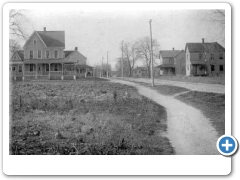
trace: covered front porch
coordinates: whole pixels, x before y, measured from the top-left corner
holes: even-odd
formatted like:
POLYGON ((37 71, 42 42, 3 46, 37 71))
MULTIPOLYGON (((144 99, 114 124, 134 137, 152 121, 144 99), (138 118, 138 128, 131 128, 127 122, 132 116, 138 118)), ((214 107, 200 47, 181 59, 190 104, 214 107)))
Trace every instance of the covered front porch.
POLYGON ((208 69, 207 65, 203 64, 192 64, 191 67, 191 75, 196 76, 207 76, 208 74, 208 69))
POLYGON ((26 79, 43 79, 56 80, 73 79, 75 80, 76 78, 75 63, 34 63, 36 64, 30 63, 24 63, 23 66, 24 71, 23 72, 23 80, 26 79))
POLYGON ((164 65, 159 65, 158 68, 160 68, 160 75, 175 75, 175 66, 171 64, 162 64, 164 65))

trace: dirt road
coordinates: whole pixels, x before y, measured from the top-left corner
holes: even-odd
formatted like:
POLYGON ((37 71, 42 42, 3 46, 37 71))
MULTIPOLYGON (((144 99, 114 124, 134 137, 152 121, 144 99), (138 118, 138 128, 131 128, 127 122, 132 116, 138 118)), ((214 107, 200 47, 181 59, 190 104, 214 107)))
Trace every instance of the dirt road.
MULTIPOLYGON (((177 86, 189 89, 189 90, 196 91, 208 92, 224 94, 225 92, 225 86, 223 85, 217 84, 213 84, 195 83, 187 82, 175 81, 165 80, 155 79, 155 84, 158 85, 166 85, 177 86)), ((151 79, 139 78, 124 78, 124 80, 132 81, 137 82, 151 83, 151 79)))
POLYGON ((172 97, 162 95, 155 91, 151 89, 132 82, 115 79, 111 79, 111 82, 124 84, 136 87, 140 94, 148 98, 165 107, 167 111, 167 118, 168 132, 166 136, 168 137, 177 154, 180 155, 206 155, 219 154, 216 148, 217 133, 210 123, 208 119, 198 110, 172 97))

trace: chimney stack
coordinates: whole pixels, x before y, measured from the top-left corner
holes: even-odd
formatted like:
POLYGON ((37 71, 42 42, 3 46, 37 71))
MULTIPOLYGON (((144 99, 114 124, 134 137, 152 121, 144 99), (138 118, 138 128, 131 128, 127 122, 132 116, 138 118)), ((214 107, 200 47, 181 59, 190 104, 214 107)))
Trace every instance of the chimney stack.
POLYGON ((75 47, 75 51, 78 51, 78 47, 75 47))
POLYGON ((204 38, 202 38, 202 43, 204 43, 204 38))
POLYGON ((174 47, 172 49, 174 52, 174 47))
POLYGON ((44 27, 44 31, 46 31, 46 27, 44 27))

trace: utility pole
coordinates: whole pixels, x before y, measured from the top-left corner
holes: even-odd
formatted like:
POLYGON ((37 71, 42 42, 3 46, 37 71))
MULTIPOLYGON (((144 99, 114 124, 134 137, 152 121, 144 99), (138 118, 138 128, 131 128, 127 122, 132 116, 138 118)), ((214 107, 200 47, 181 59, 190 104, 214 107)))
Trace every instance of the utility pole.
POLYGON ((151 45, 150 50, 151 52, 150 53, 151 67, 151 76, 152 86, 154 86, 154 72, 153 59, 153 55, 152 40, 152 28, 151 23, 152 21, 151 18, 149 22, 150 26, 150 35, 151 45))
POLYGON ((107 80, 109 78, 109 74, 108 63, 108 50, 107 52, 107 80))
POLYGON ((103 77, 103 56, 102 59, 102 70, 101 75, 102 73, 101 77, 103 77))
POLYGON ((122 69, 120 70, 122 70, 121 75, 122 73, 122 79, 123 77, 123 40, 122 42, 122 57, 121 61, 122 65, 122 69))

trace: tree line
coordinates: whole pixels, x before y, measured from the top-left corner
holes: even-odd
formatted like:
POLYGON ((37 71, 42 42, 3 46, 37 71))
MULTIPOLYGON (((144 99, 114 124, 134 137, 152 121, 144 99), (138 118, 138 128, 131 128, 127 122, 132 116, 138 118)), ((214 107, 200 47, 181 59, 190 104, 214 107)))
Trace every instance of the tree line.
MULTIPOLYGON (((147 68, 148 70, 148 76, 150 77, 151 57, 150 59, 151 49, 151 41, 150 37, 143 37, 139 39, 131 42, 129 41, 124 41, 120 43, 119 49, 123 54, 123 64, 124 76, 129 76, 130 78, 133 74, 133 71, 137 62, 140 61, 142 62, 143 66, 147 68)), ((160 58, 159 57, 159 53, 160 45, 156 38, 152 40, 153 58, 153 63, 156 64, 156 59, 160 58)), ((118 58, 118 59, 115 69, 116 67, 117 72, 121 72, 122 64, 122 58, 118 58)))

